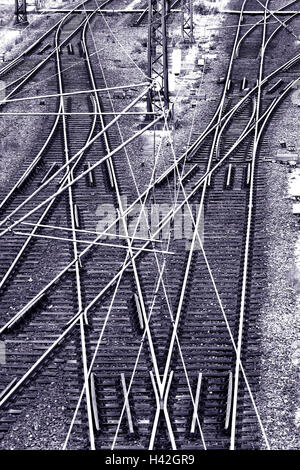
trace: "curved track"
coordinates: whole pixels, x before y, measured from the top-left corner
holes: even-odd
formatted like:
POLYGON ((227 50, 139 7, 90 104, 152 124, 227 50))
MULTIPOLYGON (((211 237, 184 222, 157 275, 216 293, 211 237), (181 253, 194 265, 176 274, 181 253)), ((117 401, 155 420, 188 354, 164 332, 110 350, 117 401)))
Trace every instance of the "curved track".
MULTIPOLYGON (((12 83, 7 99, 26 92, 24 88, 51 57, 55 57, 57 77, 57 114, 38 153, 27 167, 23 167, 1 203, 0 241, 2 253, 1 274, 0 334, 8 346, 7 363, 1 371, 0 430, 4 438, 14 422, 32 403, 38 405, 40 388, 63 387, 66 420, 62 442, 63 448, 250 449, 269 446, 255 401, 255 395, 259 385, 259 339, 255 326, 260 299, 260 282, 264 275, 259 259, 262 241, 255 236, 264 209, 256 200, 256 194, 263 186, 264 180, 258 169, 261 141, 267 124, 299 78, 294 68, 300 55, 278 60, 277 68, 265 75, 266 50, 297 16, 285 18, 285 23, 268 25, 269 13, 265 10, 257 23, 244 32, 245 10, 260 9, 255 0, 246 0, 242 3, 221 101, 205 132, 158 178, 154 170, 148 189, 141 194, 126 150, 118 150, 123 141, 122 129, 114 117, 114 103, 109 91, 100 94, 97 90, 108 88, 104 70, 98 59, 93 33, 96 12, 89 15, 67 15, 54 26, 55 46, 49 55, 12 83), (138 206, 141 218, 151 210, 153 200, 169 208, 155 228, 146 225, 146 234, 137 239, 132 210, 138 206), (95 218, 102 204, 117 209, 106 230, 108 234, 118 225, 123 236, 111 240, 96 232, 95 218), (183 206, 192 226, 187 240, 174 239, 174 225, 183 206), (125 205, 124 199, 134 187, 136 198, 125 205), (282 76, 284 81, 279 90, 268 91, 282 76), (73 93, 79 90, 90 90, 89 95, 73 93), (85 115, 72 114, 73 109, 80 109, 85 115), (74 63, 78 72, 74 81, 74 63)), ((266 8, 275 3, 271 0, 265 3, 266 8)), ((9 67, 0 74, 11 73, 9 67)), ((165 118, 165 131, 170 126, 165 118)))

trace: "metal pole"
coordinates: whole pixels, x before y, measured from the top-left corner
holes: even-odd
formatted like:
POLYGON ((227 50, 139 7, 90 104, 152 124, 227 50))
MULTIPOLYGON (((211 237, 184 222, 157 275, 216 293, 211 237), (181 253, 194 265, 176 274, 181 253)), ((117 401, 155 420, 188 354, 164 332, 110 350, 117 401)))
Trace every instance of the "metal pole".
MULTIPOLYGON (((152 77, 152 0, 148 0, 148 52, 147 50, 148 56, 148 66, 147 70, 150 83, 148 84, 150 85, 152 77)), ((152 104, 153 93, 152 88, 149 88, 149 90, 147 96, 147 112, 152 112, 153 109, 152 104)))
POLYGON ((167 110, 169 106, 169 91, 168 70, 168 56, 167 33, 167 10, 168 6, 166 4, 167 0, 162 0, 162 36, 163 58, 163 85, 164 105, 167 110))

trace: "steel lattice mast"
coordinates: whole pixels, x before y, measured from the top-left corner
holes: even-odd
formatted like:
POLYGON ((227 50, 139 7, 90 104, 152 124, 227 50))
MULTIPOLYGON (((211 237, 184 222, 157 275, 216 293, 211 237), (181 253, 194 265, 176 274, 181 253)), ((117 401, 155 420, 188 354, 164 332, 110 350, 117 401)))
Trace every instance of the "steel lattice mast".
POLYGON ((195 42, 193 32, 193 0, 181 0, 181 28, 182 38, 184 42, 194 43, 195 42))
POLYGON ((15 0, 15 24, 28 24, 27 15, 26 0, 15 0))
MULTIPOLYGON (((161 87, 162 100, 165 108, 168 108, 169 104, 168 68, 167 45, 167 24, 168 0, 149 0, 148 7, 148 75, 151 80, 156 80, 160 83, 161 87)), ((149 92, 147 103, 147 111, 151 112, 156 108, 161 108, 160 100, 155 100, 155 91, 149 92)))

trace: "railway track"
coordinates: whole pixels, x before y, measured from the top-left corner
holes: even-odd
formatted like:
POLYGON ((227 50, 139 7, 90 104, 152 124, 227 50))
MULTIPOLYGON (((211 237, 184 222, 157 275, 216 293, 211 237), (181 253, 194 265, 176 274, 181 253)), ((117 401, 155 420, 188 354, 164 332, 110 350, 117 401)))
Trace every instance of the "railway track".
MULTIPOLYGON (((67 14, 48 34, 53 34, 54 47, 44 60, 32 63, 12 84, 7 98, 26 95, 26 85, 55 56, 56 79, 48 92, 58 94, 56 115, 43 138, 45 143, 29 168, 25 162, 8 194, 3 194, 0 241, 2 254, 1 275, 0 335, 7 345, 7 363, 1 368, 0 434, 3 439, 26 409, 38 404, 39 389, 64 384, 65 448, 118 449, 254 449, 269 445, 254 401, 259 385, 259 335, 255 329, 264 271, 261 260, 263 241, 259 230, 263 214, 264 175, 259 171, 261 138, 272 114, 293 88, 299 76, 296 66, 300 56, 289 57, 270 73, 264 74, 266 53, 272 41, 297 19, 297 15, 279 24, 268 25, 268 9, 254 27, 252 18, 246 19, 242 11, 260 8, 255 0, 242 1, 235 38, 220 103, 207 128, 183 155, 160 176, 155 174, 146 191, 141 194, 127 152, 118 149, 124 140, 121 126, 108 127, 114 120, 114 103, 109 91, 100 94, 96 90, 108 88, 104 70, 95 51, 93 26, 97 12, 78 15, 67 14), (153 197, 156 204, 170 207, 156 228, 146 226, 146 235, 137 240, 128 228, 135 220, 130 211, 142 201, 141 213, 151 212, 153 197), (97 209, 104 204, 117 209, 106 231, 120 225, 123 236, 116 242, 95 233, 97 209), (188 239, 174 240, 174 218, 184 206, 193 228, 188 239), (129 209, 124 204, 124 197, 130 194, 129 209), (89 94, 72 94, 79 90, 90 90, 89 94), (78 109, 86 115, 69 114, 78 109), (249 29, 241 28, 249 20, 249 29), (104 158, 115 151, 114 158, 104 158)), ((33 47, 44 50, 44 38, 33 47)), ((13 74, 9 66, 0 73, 13 74)), ((88 9, 91 1, 78 6, 88 9)), ((169 125, 166 118, 163 124, 167 133, 169 125)), ((275 2, 265 2, 267 8, 275 2)), ((281 8, 291 8, 291 3, 281 8)))

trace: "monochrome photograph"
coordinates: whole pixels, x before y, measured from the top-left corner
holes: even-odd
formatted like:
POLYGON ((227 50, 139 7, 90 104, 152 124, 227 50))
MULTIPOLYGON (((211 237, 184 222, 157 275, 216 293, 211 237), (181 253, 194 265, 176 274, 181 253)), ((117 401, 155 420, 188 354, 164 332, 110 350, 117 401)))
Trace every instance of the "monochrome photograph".
POLYGON ((133 468, 162 465, 200 466, 203 451, 292 451, 300 450, 300 321, 300 0, 0 0, 0 451, 97 451, 100 465, 133 468))

